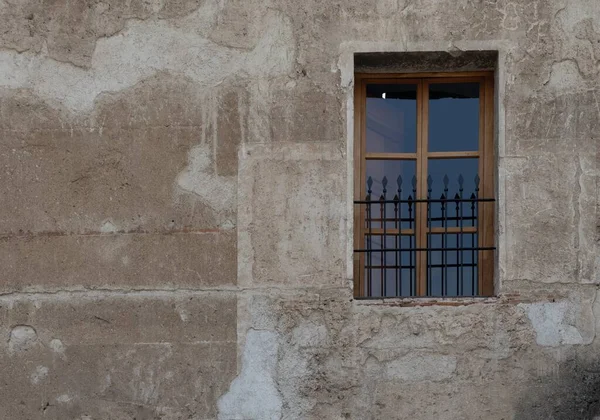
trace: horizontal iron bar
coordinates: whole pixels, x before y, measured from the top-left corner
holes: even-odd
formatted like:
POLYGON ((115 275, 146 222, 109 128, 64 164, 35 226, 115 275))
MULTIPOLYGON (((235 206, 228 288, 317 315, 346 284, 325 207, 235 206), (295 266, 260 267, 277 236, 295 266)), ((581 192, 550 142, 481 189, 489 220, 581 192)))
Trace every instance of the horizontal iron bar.
POLYGON ((410 218, 395 218, 391 217, 381 218, 369 218, 365 217, 364 221, 369 222, 380 222, 384 221, 389 222, 396 222, 401 221, 412 222, 416 221, 414 217, 410 218))
MULTIPOLYGON (((365 228, 360 234, 366 237, 371 236, 375 237, 382 236, 389 236, 390 240, 396 237, 412 237, 416 235, 414 229, 403 229, 399 232, 398 228, 388 227, 386 229, 379 227, 365 228)), ((448 235, 448 237, 459 234, 471 235, 479 233, 476 226, 467 225, 462 227, 456 226, 440 227, 442 226, 428 226, 426 232, 429 235, 435 236, 448 235)))
POLYGON ((496 201, 495 198, 474 198, 476 199, 465 198, 459 199, 449 198, 447 199, 424 199, 402 200, 377 200, 379 199, 371 200, 355 200, 353 204, 378 204, 411 203, 426 203, 459 202, 492 202, 496 201))
POLYGON ((431 217, 430 216, 429 221, 433 221, 456 220, 460 220, 467 221, 472 220, 476 220, 479 218, 476 216, 453 216, 451 217, 431 217))
MULTIPOLYGON (((427 220, 432 221, 441 221, 448 220, 453 221, 460 220, 467 221, 472 220, 476 220, 479 218, 476 216, 451 216, 443 218, 444 217, 431 217, 427 220)), ((384 218, 369 218, 365 217, 364 222, 392 222, 399 221, 400 219, 388 217, 384 218)), ((414 222, 415 218, 406 219, 404 218, 400 221, 414 222)))
POLYGON ((376 296, 360 296, 354 297, 354 300, 373 300, 378 299, 401 298, 407 298, 419 300, 420 299, 438 299, 447 298, 451 299, 470 298, 486 298, 490 296, 475 294, 449 295, 426 295, 422 296, 412 295, 390 295, 384 296, 380 295, 376 296))
MULTIPOLYGON (((428 264, 427 267, 430 268, 451 268, 462 267, 466 268, 473 267, 477 267, 480 265, 476 263, 475 264, 471 263, 463 263, 461 264, 428 264)), ((391 270, 402 269, 412 269, 416 267, 414 265, 410 266, 386 265, 382 266, 378 265, 369 266, 367 265, 363 268, 368 269, 387 269, 391 270)))
POLYGON ((459 247, 457 248, 400 248, 378 249, 355 249, 354 252, 362 252, 366 253, 371 252, 401 252, 434 251, 476 251, 495 250, 497 247, 459 247))
POLYGON ((480 265, 477 263, 460 263, 458 264, 428 264, 427 267, 430 268, 454 268, 461 267, 466 268, 473 267, 477 267, 480 265))
POLYGON ((416 268, 416 266, 414 265, 405 265, 401 266, 393 265, 386 265, 382 266, 378 265, 371 266, 367 265, 363 267, 366 269, 411 269, 411 270, 416 268))

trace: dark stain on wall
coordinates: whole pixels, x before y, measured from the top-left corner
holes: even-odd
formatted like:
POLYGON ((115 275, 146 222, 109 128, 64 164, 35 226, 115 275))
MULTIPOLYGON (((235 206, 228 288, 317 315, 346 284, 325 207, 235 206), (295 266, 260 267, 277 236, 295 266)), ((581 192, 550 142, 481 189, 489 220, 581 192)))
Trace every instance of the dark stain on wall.
POLYGON ((570 359, 561 364, 556 374, 541 377, 533 383, 524 393, 517 407, 513 420, 592 420, 600 417, 600 361, 592 363, 585 362, 575 359, 570 359))

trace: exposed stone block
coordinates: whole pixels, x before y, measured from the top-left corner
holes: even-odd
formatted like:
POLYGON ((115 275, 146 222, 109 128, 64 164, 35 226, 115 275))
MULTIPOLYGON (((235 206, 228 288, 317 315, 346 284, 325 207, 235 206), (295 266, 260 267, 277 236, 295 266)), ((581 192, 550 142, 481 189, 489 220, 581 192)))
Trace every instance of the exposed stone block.
POLYGON ((76 288, 125 290, 132 289, 202 289, 208 287, 230 286, 236 284, 236 231, 215 231, 168 234, 115 234, 93 235, 46 235, 4 238, 0 240, 0 264, 3 268, 1 288, 4 292, 22 290, 55 290, 76 288))

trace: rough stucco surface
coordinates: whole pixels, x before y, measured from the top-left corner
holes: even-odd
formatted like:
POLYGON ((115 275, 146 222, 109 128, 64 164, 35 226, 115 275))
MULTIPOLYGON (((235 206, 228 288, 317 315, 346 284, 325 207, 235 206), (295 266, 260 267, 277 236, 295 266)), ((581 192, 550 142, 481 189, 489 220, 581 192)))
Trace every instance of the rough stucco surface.
POLYGON ((595 0, 427 0, 339 1, 243 0, 22 1, 0 0, 0 347, 0 412, 5 419, 498 419, 590 419, 600 414, 600 304, 599 201, 600 71, 600 8, 595 0), (459 306, 398 306, 395 302, 353 302, 351 275, 352 62, 354 52, 448 51, 457 56, 461 50, 499 50, 497 75, 498 239, 497 298, 459 306))

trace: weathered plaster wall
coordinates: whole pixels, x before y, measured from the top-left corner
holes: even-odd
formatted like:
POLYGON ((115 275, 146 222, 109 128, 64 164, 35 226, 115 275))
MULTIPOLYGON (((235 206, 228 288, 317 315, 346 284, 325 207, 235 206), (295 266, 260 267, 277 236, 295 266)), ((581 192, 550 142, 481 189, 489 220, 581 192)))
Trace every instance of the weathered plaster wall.
POLYGON ((599 258, 600 8, 596 0, 523 0, 247 1, 237 0, 26 1, 0 0, 0 403, 1 417, 8 419, 384 419, 585 419, 600 414, 599 258), (461 50, 498 50, 497 95, 498 199, 498 298, 457 306, 353 302, 351 269, 353 53, 383 51, 448 51, 459 55, 461 50))

